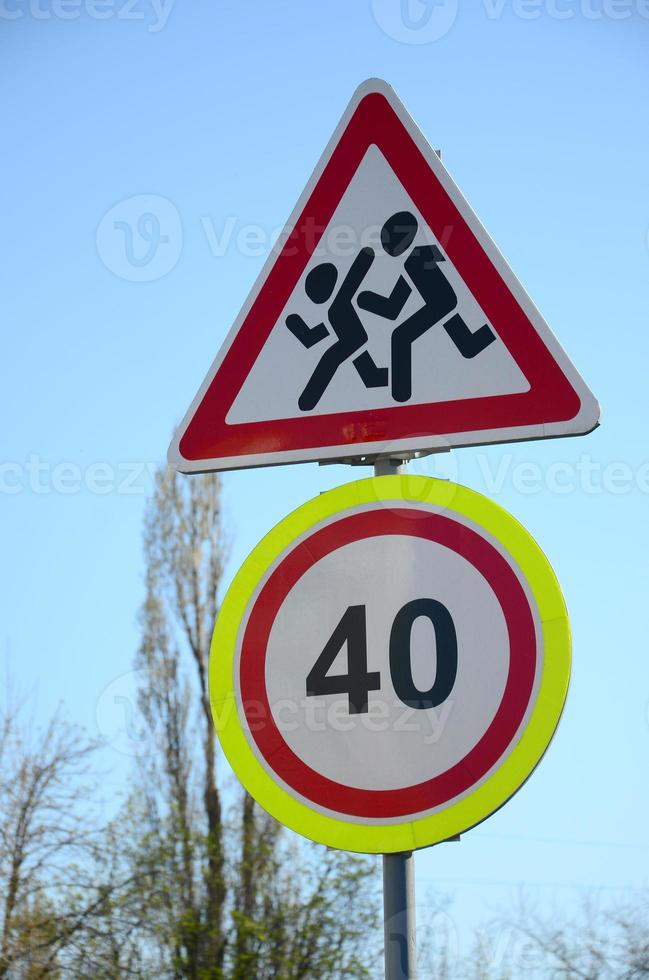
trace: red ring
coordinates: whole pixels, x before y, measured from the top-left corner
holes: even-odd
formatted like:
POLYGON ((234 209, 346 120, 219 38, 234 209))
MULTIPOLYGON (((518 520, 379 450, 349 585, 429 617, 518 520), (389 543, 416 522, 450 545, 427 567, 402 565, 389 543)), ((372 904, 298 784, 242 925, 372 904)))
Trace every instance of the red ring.
POLYGON ((318 530, 291 550, 281 561, 260 592, 251 611, 244 632, 239 669, 242 703, 250 731, 265 761, 280 778, 302 796, 319 805, 343 814, 369 818, 395 818, 422 812, 449 802, 478 782, 500 759, 518 730, 530 701, 535 676, 537 649, 536 633, 530 604, 519 580, 508 562, 484 537, 450 517, 419 510, 420 520, 412 521, 413 510, 381 508, 347 516, 318 530), (265 682, 265 661, 270 631, 283 601, 302 575, 318 561, 343 545, 370 537, 391 534, 419 537, 444 545, 470 562, 485 578, 501 604, 508 631, 511 658, 504 693, 495 716, 486 732, 465 757, 446 771, 421 783, 395 790, 372 790, 347 787, 316 772, 295 754, 280 734, 271 712, 265 682))

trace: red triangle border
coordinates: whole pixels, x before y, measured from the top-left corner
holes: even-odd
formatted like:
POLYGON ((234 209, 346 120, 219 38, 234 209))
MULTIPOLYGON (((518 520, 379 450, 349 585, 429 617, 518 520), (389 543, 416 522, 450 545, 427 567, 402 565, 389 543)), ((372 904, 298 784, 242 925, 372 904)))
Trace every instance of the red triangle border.
POLYGON ((342 447, 340 457, 358 455, 358 446, 389 441, 422 439, 422 449, 434 435, 536 426, 575 419, 581 408, 582 400, 483 247, 386 96, 381 91, 370 91, 360 99, 280 252, 178 442, 179 456, 197 470, 199 462, 243 458, 238 465, 246 467, 245 457, 278 457, 304 450, 304 459, 318 459, 318 450, 342 447), (372 143, 378 147, 427 222, 530 384, 528 392, 427 404, 403 405, 376 410, 309 416, 231 425, 224 421, 296 285, 364 155, 372 143))

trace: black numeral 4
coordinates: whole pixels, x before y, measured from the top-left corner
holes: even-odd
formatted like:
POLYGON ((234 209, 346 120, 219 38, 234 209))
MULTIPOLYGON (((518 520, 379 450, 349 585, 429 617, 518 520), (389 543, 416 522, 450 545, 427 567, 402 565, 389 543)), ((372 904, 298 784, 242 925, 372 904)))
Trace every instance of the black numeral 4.
POLYGON ((348 694, 350 715, 368 712, 368 691, 380 690, 380 673, 367 671, 367 641, 366 608, 362 605, 348 607, 307 677, 306 684, 306 696, 317 696, 329 694, 348 694), (348 674, 327 676, 328 672, 345 642, 347 646, 348 674))

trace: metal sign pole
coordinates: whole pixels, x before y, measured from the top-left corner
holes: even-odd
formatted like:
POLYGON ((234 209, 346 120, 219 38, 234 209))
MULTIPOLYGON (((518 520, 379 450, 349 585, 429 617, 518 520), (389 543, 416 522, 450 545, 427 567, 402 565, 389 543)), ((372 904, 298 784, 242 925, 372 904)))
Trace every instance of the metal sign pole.
POLYGON ((414 854, 408 853, 383 854, 384 930, 385 980, 413 980, 416 976, 416 944, 414 854))
MULTIPOLYGON (((416 933, 415 908, 414 855, 410 852, 383 855, 384 936, 385 980, 413 980, 416 976, 416 933)), ((376 460, 374 467, 374 475, 379 476, 404 473, 404 464, 401 459, 386 458, 376 460)))

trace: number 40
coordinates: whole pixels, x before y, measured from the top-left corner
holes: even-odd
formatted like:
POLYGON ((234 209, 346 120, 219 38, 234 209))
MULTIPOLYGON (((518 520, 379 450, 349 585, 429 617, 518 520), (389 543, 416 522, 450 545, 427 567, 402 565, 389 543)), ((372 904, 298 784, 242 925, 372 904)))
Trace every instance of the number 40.
MULTIPOLYGON (((455 683, 457 672, 457 636, 452 618, 447 608, 439 601, 427 597, 407 602, 397 613, 392 626, 389 643, 390 674, 396 694, 407 707, 422 709, 437 707, 447 699, 455 683), (411 634, 414 623, 419 617, 429 619, 433 626, 436 643, 436 672, 434 682, 428 691, 420 691, 415 685, 412 674, 411 634)), ((366 606, 356 605, 347 608, 306 679, 306 696, 318 696, 332 694, 348 694, 350 714, 368 713, 368 692, 380 690, 381 685, 380 672, 367 670, 367 637, 366 606), (347 644, 347 674, 327 674, 344 644, 347 644)))

